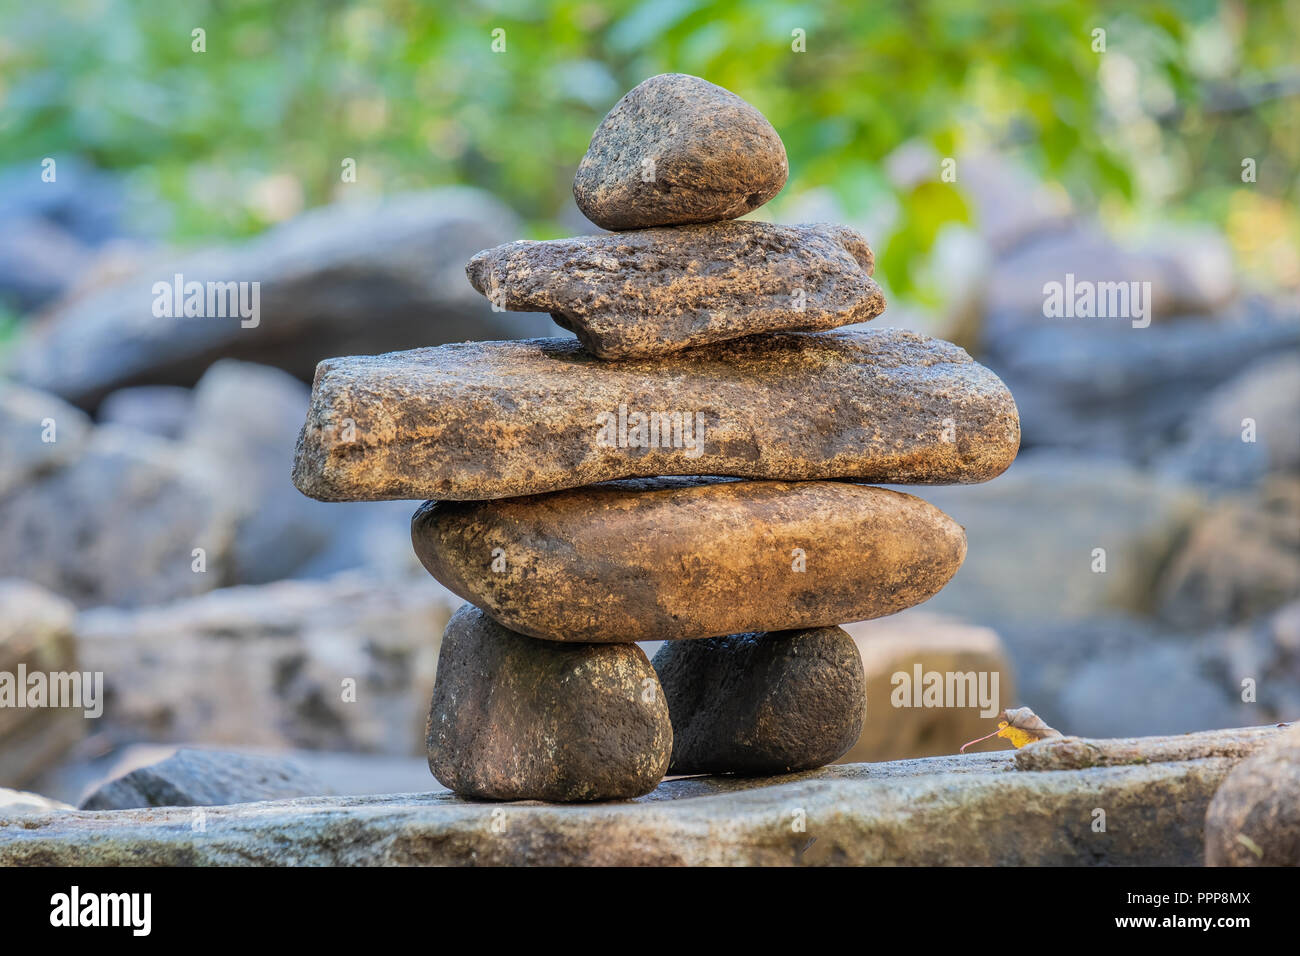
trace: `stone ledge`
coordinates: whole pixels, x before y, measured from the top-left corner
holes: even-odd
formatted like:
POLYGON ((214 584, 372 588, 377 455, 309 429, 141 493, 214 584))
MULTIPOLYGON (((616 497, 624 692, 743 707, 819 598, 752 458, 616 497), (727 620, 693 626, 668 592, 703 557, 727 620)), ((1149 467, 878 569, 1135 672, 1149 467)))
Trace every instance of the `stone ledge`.
POLYGON ((883 763, 839 765, 788 777, 747 780, 701 777, 668 779, 654 792, 635 801, 579 805, 471 802, 442 791, 374 797, 315 797, 203 809, 204 832, 193 832, 194 810, 186 808, 95 812, 59 811, 0 818, 0 865, 873 865, 1198 865, 1202 862, 1204 822, 1208 802, 1237 759, 1210 757, 1140 765, 1043 772, 1017 771, 1012 751, 883 763), (1105 810, 1106 832, 1092 831, 1095 809, 1105 810), (805 830, 793 826, 800 811, 805 830))

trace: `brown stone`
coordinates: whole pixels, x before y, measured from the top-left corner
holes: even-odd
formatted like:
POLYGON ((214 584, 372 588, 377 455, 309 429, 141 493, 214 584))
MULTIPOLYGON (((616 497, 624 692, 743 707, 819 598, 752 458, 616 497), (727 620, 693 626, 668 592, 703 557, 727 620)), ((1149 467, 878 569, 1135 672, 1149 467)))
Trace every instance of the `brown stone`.
POLYGON ((655 673, 644 653, 634 644, 581 645, 541 641, 508 631, 468 604, 454 614, 443 637, 427 733, 429 764, 434 776, 446 787, 462 795, 501 800, 583 801, 631 798, 655 789, 667 768, 673 740, 668 712, 655 673))
POLYGON ((709 637, 755 631, 825 626, 890 614, 928 599, 951 578, 963 561, 966 540, 959 525, 922 500, 896 491, 838 482, 707 481, 698 479, 617 482, 547 495, 479 502, 429 502, 416 512, 412 525, 413 545, 421 561, 434 577, 514 631, 555 641, 617 642, 709 637))
POLYGON ((702 640, 665 643, 652 661, 663 688, 674 732, 670 774, 729 773, 756 775, 810 770, 829 763, 844 754, 859 737, 865 712, 863 668, 854 641, 839 627, 726 636, 702 640))
POLYGON ((293 478, 301 492, 322 500, 482 499, 542 493, 619 478, 707 474, 787 480, 849 478, 872 482, 935 483, 985 481, 1001 473, 1015 457, 1020 437, 1016 405, 1002 381, 955 346, 902 329, 773 334, 680 352, 671 363, 641 359, 609 364, 593 357, 572 340, 542 339, 513 342, 467 343, 395 353, 324 360, 317 368, 310 409, 298 444, 293 478), (636 419, 654 414, 660 429, 635 428, 636 419), (672 425, 664 448, 663 419, 672 425))
POLYGON ((1207 811, 1205 826, 1206 866, 1300 866, 1300 726, 1294 726, 1257 753, 1239 763, 1218 789, 1207 811))
POLYGON ((624 96, 598 125, 575 176, 573 191, 578 207, 591 221, 606 229, 626 229, 733 219, 763 205, 779 192, 788 177, 788 161, 779 135, 759 111, 729 91, 695 76, 672 73, 648 78, 624 96))
POLYGON ((574 332, 588 350, 605 359, 652 356, 704 344, 775 331, 821 331, 874 318, 886 308, 883 294, 871 277, 874 259, 864 237, 845 226, 788 226, 746 221, 540 241, 517 241, 478 253, 466 267, 471 284, 503 310, 550 313, 558 324, 574 332))

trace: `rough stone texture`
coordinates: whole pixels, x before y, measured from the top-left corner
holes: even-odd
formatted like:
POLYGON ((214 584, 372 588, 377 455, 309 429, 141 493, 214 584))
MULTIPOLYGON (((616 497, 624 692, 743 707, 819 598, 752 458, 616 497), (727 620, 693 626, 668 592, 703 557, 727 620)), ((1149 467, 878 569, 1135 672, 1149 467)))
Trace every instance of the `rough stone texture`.
POLYGON ((1296 726, 1235 768, 1219 788, 1208 809, 1206 818, 1205 863, 1210 866, 1300 866, 1300 726, 1296 726))
POLYGON ((79 406, 92 407, 114 389, 139 384, 193 385, 218 358, 234 358, 274 365, 308 380, 318 360, 331 355, 374 352, 483 337, 509 338, 541 333, 544 325, 526 316, 495 313, 464 284, 463 264, 474 252, 519 234, 517 219, 499 203, 474 189, 450 188, 400 196, 340 203, 308 212, 248 242, 212 248, 181 256, 162 254, 121 279, 63 303, 32 325, 9 357, 8 370, 17 379, 59 395, 79 406), (260 282, 260 320, 256 327, 243 327, 239 317, 154 317, 155 282, 172 282, 177 273, 194 282, 260 282))
POLYGON ((234 526, 233 515, 224 501, 218 476, 165 441, 132 430, 103 426, 94 430, 88 448, 75 462, 0 499, 0 575, 20 576, 46 586, 84 606, 108 603, 130 606, 160 602, 207 591, 224 583, 234 526), (206 571, 196 572, 194 550, 203 548, 206 571))
POLYGON ((332 792, 324 782, 289 760, 271 756, 190 749, 182 749, 162 761, 130 772, 101 786, 80 803, 81 810, 118 810, 149 807, 221 806, 304 796, 328 795, 332 792))
MULTIPOLYGON (((842 625, 853 639, 861 657, 865 678, 865 717, 859 738, 841 759, 843 763, 911 758, 956 753, 963 744, 988 733, 997 725, 981 713, 984 709, 979 700, 979 675, 988 675, 985 687, 993 697, 992 675, 997 675, 996 698, 990 705, 995 713, 1017 702, 1015 676, 1003 644, 995 631, 944 615, 918 610, 876 620, 842 625), (919 664, 922 675, 932 672, 976 675, 975 693, 960 707, 916 707, 912 695, 906 695, 907 707, 894 707, 895 694, 915 683, 915 669, 919 664), (893 679, 899 672, 907 675, 908 684, 893 679)), ((971 751, 1006 750, 1006 740, 993 739, 974 746, 971 751)))
POLYGON ((1132 765, 1216 757, 1229 757, 1238 760, 1251 756, 1270 746, 1283 735, 1277 725, 1209 731, 1169 736, 1099 739, 1061 736, 1030 744, 1015 752, 1016 768, 1025 771, 1075 770, 1097 767, 1132 765))
POLYGON ((655 356, 693 346, 775 331, 820 331, 872 319, 885 309, 884 295, 871 277, 874 259, 865 239, 851 228, 831 225, 789 226, 758 222, 735 222, 543 241, 518 241, 479 253, 466 266, 471 285, 502 308, 525 312, 548 311, 559 325, 574 332, 588 350, 604 359, 655 356))
POLYGON ((498 800, 538 799, 563 802, 631 798, 654 790, 667 769, 673 739, 668 712, 653 669, 641 649, 633 644, 578 645, 541 641, 508 631, 469 604, 454 614, 444 635, 428 724, 429 767, 441 784, 462 795, 498 800))
POLYGON ((91 432, 91 424, 86 415, 55 396, 0 379, 0 497, 8 495, 33 479, 76 460, 84 451, 91 432))
POLYGON ((927 600, 960 568, 966 550, 962 528, 915 496, 849 483, 652 479, 611 483, 547 495, 479 502, 426 502, 412 519, 412 541, 420 560, 436 579, 514 631, 549 640, 617 642, 709 637, 757 631, 832 626, 835 622, 884 616, 927 600))
POLYGON ((411 755, 424 755, 424 725, 434 681, 440 633, 459 601, 425 575, 406 581, 385 581, 362 573, 346 573, 321 581, 292 581, 224 589, 166 606, 133 610, 103 608, 81 613, 76 626, 83 669, 102 671, 110 704, 95 725, 102 744, 119 746, 142 741, 225 747, 297 748, 411 755), (343 700, 346 680, 355 681, 355 700, 343 700))
POLYGON ((1268 612, 1300 594, 1300 479, 1278 477, 1270 479, 1256 496, 1217 502, 1209 513, 1192 528, 1188 539, 1159 579, 1157 597, 1160 614, 1173 623, 1187 627, 1233 624, 1268 612))
POLYGON ((853 640, 837 626, 812 629, 746 634, 664 644, 653 660, 668 706, 673 732, 670 774, 728 773, 758 775, 809 770, 830 763, 848 751, 861 732, 865 706, 862 666, 853 640))
POLYGON ((0 823, 0 865, 287 865, 444 864, 477 865, 1198 865, 1203 857, 1205 809, 1235 761, 1225 757, 1145 765, 1043 773, 1015 771, 1011 753, 989 753, 882 764, 837 765, 794 777, 763 779, 724 777, 669 780, 635 803, 567 806, 485 804, 444 793, 302 799, 206 811, 206 832, 195 834, 189 809, 32 814, 0 823), (1092 832, 1093 810, 1107 808, 1107 833, 1092 832), (803 830, 792 824, 802 810, 803 830))
POLYGON ((550 339, 521 342, 473 343, 324 361, 317 369, 310 410, 298 443, 293 479, 301 492, 322 500, 485 499, 553 491, 618 478, 711 474, 787 480, 833 478, 922 483, 983 481, 1001 474, 1017 453, 1019 436, 1015 403, 1003 384, 955 346, 909 332, 888 329, 856 332, 792 333, 745 339, 684 352, 670 367, 653 360, 606 363, 589 355, 576 342, 550 339), (622 406, 641 415, 678 413, 703 430, 681 427, 679 448, 619 447, 643 436, 614 434, 622 406))
POLYGON ((625 95, 603 119, 579 165, 573 185, 573 195, 584 216, 603 228, 618 230, 734 219, 764 204, 779 192, 789 175, 784 143, 762 113, 734 94, 699 77, 672 73, 650 77, 625 95))
MULTIPOLYGON (((0 671, 16 678, 21 665, 28 674, 72 671, 77 669, 77 651, 74 633, 75 609, 69 602, 32 583, 17 579, 0 579, 0 671)), ((88 728, 83 709, 46 707, 34 709, 0 706, 0 786, 22 786, 63 757, 88 728)))
POLYGON ((1151 611, 1157 578, 1206 504, 1199 490, 1170 478, 1160 479, 1120 461, 1042 451, 1026 453, 997 481, 982 486, 928 489, 925 497, 964 527, 968 543, 968 559, 930 608, 999 627, 1010 621, 1050 622, 1053 626, 1118 610, 1151 611), (1093 571, 1097 547, 1105 550, 1105 572, 1093 571))

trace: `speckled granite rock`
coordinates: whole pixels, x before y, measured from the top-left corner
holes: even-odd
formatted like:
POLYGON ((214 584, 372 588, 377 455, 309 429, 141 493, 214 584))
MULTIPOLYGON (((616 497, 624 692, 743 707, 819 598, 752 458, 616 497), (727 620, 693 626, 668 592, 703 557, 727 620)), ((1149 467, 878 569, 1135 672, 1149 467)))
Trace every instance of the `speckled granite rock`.
POLYGON ((437 780, 462 795, 501 800, 585 801, 636 797, 653 790, 666 772, 673 739, 667 709, 655 673, 641 650, 633 644, 583 645, 541 641, 508 631, 468 604, 455 614, 444 632, 428 727, 429 766, 437 780))
POLYGON ((526 312, 550 312, 556 323, 574 332, 588 350, 605 359, 660 355, 692 346, 774 331, 819 331, 873 319, 885 309, 884 295, 871 277, 874 259, 865 239, 851 228, 829 225, 788 226, 745 221, 543 241, 517 241, 478 253, 466 266, 470 283, 502 309, 526 312))
POLYGON ((540 339, 517 342, 467 343, 381 355, 330 359, 317 366, 311 405, 297 448, 293 479, 301 491, 320 500, 485 499, 548 492, 618 478, 708 474, 778 479, 854 478, 871 482, 934 483, 983 481, 1002 473, 1018 452, 1019 430, 1015 402, 999 379, 956 346, 907 331, 881 330, 773 334, 684 351, 670 364, 649 360, 606 363, 587 354, 572 340, 540 339), (663 421, 671 424, 665 448, 663 421))
POLYGON ((739 634, 702 640, 666 643, 652 660, 666 698, 673 727, 673 748, 669 774, 726 773, 757 775, 809 770, 829 763, 848 751, 859 737, 865 712, 863 667, 853 639, 838 626, 757 634, 739 634))
POLYGON ((598 126, 574 178, 573 193, 579 209, 593 222, 606 229, 626 229, 732 219, 763 205, 779 192, 788 177, 788 161, 780 137, 762 114, 735 94, 695 76, 673 73, 648 78, 624 96, 598 126))
POLYGON ((929 599, 955 574, 966 552, 962 528, 923 500, 894 491, 848 483, 652 479, 616 482, 547 495, 479 502, 428 502, 413 516, 412 539, 418 558, 436 579, 514 631, 549 640, 616 642, 708 637, 754 631, 826 626, 890 614, 929 599))
POLYGON ((1216 792, 1206 815, 1205 863, 1210 866, 1300 866, 1300 725, 1296 725, 1237 766, 1216 792))

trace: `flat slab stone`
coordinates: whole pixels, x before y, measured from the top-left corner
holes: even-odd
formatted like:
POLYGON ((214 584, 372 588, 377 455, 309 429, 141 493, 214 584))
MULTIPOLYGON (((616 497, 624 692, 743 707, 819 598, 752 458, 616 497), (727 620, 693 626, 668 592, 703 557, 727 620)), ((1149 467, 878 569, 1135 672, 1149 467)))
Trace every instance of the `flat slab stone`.
POLYGON ((517 241, 480 252, 470 260, 466 271, 472 285, 501 309, 522 312, 549 312, 559 325, 574 332, 588 350, 605 359, 660 355, 693 346, 775 331, 821 331, 875 318, 886 308, 883 293, 871 277, 875 260, 865 238, 848 227, 829 225, 786 225, 744 221, 542 241, 517 241))
POLYGON ((790 482, 689 479, 645 479, 610 483, 546 495, 473 502, 426 502, 411 520, 415 554, 436 579, 514 631, 553 641, 627 642, 712 637, 750 632, 819 627, 883 616, 923 602, 938 592, 960 567, 966 551, 962 527, 925 502, 908 494, 842 482, 790 482))
POLYGON ((578 207, 594 223, 609 230, 731 219, 742 215, 771 200, 787 181, 788 163, 784 146, 774 128, 758 110, 730 91, 692 75, 672 73, 648 78, 620 99, 598 126, 574 178, 573 193, 578 207))
POLYGON ((670 362, 645 360, 605 363, 571 340, 538 339, 515 342, 466 343, 380 355, 330 359, 318 365, 308 415, 296 449, 293 481, 302 492, 319 500, 484 499, 549 492, 620 478, 702 474, 789 480, 840 478, 902 483, 979 482, 997 476, 1014 460, 1019 441, 1018 415, 1011 395, 998 378, 954 345, 901 329, 782 334, 739 340, 680 353, 670 362))
POLYGON ((836 765, 796 776, 756 779, 717 777, 671 779, 636 801, 575 806, 468 801, 443 792, 375 797, 313 797, 205 810, 205 832, 195 833, 189 808, 101 812, 52 811, 0 817, 0 865, 1198 865, 1202 859, 1205 812, 1215 790, 1236 762, 1228 757, 1053 772, 1016 771, 1011 752, 871 764, 836 765), (1092 830, 1096 807, 1107 809, 1107 832, 1092 830))

